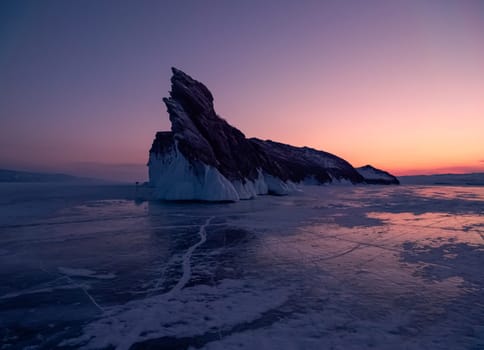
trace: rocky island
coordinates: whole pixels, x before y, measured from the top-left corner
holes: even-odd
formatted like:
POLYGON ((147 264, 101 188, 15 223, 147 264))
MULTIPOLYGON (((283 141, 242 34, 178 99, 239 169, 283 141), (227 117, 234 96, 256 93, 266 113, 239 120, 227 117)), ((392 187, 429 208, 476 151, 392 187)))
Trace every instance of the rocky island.
POLYGON ((343 159, 332 154, 307 147, 297 147, 269 140, 262 140, 255 138, 246 138, 243 133, 216 114, 213 103, 213 96, 206 86, 176 68, 172 68, 172 72, 170 97, 164 99, 172 126, 170 131, 157 132, 149 153, 149 182, 154 188, 154 194, 157 199, 175 200, 234 201, 253 198, 264 194, 287 195, 301 184, 321 184, 340 183, 363 184, 399 184, 398 179, 389 173, 367 166, 357 169, 343 159))

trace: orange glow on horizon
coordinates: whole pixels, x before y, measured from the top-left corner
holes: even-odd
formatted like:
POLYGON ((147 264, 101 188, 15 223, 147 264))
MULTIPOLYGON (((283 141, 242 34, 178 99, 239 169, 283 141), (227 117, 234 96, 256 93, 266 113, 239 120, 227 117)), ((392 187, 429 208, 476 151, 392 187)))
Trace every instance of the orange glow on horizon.
POLYGON ((161 98, 168 95, 170 87, 170 66, 176 66, 206 85, 213 94, 216 112, 248 137, 255 137, 327 151, 349 161, 355 167, 370 164, 398 175, 484 171, 484 7, 481 1, 381 1, 377 3, 327 1, 298 3, 293 1, 237 2, 220 2, 215 5, 181 2, 169 6, 164 2, 153 2, 144 6, 132 1, 124 11, 107 11, 106 5, 85 6, 79 3, 62 6, 34 2, 14 2, 1 13, 6 17, 0 69, 2 79, 0 98, 0 167, 62 171, 78 164, 98 164, 117 169, 136 164, 145 175, 149 148, 156 132, 170 129, 170 122, 161 98))

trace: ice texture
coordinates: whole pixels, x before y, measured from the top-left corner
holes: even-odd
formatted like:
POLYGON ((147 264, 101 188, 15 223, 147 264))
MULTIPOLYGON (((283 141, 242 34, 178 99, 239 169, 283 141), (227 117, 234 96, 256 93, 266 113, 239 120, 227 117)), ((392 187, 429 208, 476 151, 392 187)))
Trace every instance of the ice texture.
POLYGON ((142 200, 134 186, 86 186, 10 184, 0 187, 0 349, 403 349, 480 349, 484 347, 484 273, 484 187, 407 186, 385 187, 363 186, 305 186, 304 191, 283 197, 261 196, 258 200, 208 204, 149 201, 142 200))
POLYGON ((80 268, 75 268, 59 267, 58 270, 61 273, 67 276, 74 277, 96 278, 99 279, 110 279, 115 278, 115 275, 111 273, 107 274, 99 274, 94 271, 86 269, 80 268))

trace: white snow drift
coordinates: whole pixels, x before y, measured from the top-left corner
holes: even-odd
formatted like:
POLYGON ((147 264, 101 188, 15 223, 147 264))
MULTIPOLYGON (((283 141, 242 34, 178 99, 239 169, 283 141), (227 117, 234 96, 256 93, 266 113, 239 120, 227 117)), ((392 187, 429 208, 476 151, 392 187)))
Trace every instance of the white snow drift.
POLYGON ((172 151, 164 154, 158 154, 150 153, 149 166, 149 172, 150 184, 155 187, 154 195, 156 199, 171 200, 193 200, 216 201, 237 201, 243 199, 250 199, 265 194, 286 195, 296 190, 295 184, 289 181, 285 182, 259 170, 259 177, 254 180, 244 179, 244 181, 231 181, 224 176, 214 167, 201 163, 190 163, 175 146, 172 151))

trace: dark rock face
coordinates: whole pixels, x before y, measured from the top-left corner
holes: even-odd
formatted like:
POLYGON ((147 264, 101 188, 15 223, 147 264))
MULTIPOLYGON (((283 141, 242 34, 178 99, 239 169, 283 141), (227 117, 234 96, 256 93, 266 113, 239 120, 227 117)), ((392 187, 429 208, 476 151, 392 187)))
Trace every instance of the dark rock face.
POLYGON ((151 148, 149 152, 155 154, 162 154, 170 152, 174 146, 174 142, 173 133, 168 131, 161 131, 156 133, 155 139, 153 141, 151 148))
POLYGON ((289 180, 298 183, 309 179, 310 178, 318 183, 326 183, 335 180, 348 180, 353 183, 360 183, 364 182, 364 178, 346 161, 332 154, 306 147, 296 147, 289 145, 268 140, 264 141, 259 139, 254 138, 249 140, 257 145, 260 152, 266 155, 270 161, 263 165, 263 169, 270 174, 278 177, 285 181, 289 180))
POLYGON ((255 179, 258 175, 256 169, 260 167, 262 163, 261 158, 257 151, 242 132, 230 125, 216 114, 213 105, 213 98, 209 90, 201 83, 193 79, 178 69, 172 68, 173 75, 171 79, 172 87, 169 98, 164 98, 172 124, 172 132, 182 154, 189 160, 196 160, 215 167, 229 180, 255 179))
POLYGON ((394 176, 387 172, 376 168, 370 165, 366 165, 356 169, 365 179, 365 183, 369 184, 392 185, 399 185, 400 183, 398 179, 394 176))
POLYGON ((183 156, 200 176, 203 166, 214 167, 229 183, 238 182, 243 183, 260 181, 261 173, 284 183, 293 182, 329 183, 335 180, 344 180, 353 183, 365 183, 365 178, 346 161, 329 153, 305 147, 296 147, 276 142, 257 139, 247 139, 243 133, 229 124, 215 113, 213 102, 213 96, 205 86, 178 69, 172 68, 171 88, 170 97, 164 99, 172 125, 171 132, 158 132, 150 151, 150 181, 156 184, 159 169, 172 163, 163 161, 163 166, 157 165, 154 172, 153 160, 174 152, 183 156))

